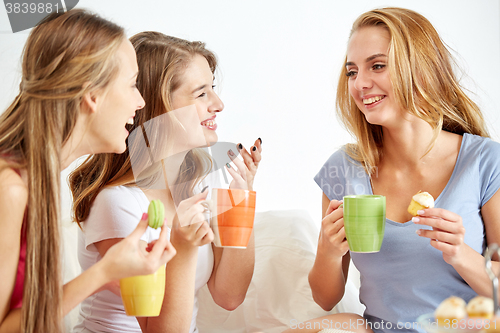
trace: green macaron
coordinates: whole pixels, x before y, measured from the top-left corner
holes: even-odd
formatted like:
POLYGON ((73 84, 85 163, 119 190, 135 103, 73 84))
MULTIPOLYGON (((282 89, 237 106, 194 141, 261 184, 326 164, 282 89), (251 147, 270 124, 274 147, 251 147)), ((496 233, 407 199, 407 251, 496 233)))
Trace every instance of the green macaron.
POLYGON ((163 203, 159 200, 155 199, 150 202, 148 209, 148 222, 150 227, 156 229, 162 227, 162 226, 164 222, 165 211, 163 203))

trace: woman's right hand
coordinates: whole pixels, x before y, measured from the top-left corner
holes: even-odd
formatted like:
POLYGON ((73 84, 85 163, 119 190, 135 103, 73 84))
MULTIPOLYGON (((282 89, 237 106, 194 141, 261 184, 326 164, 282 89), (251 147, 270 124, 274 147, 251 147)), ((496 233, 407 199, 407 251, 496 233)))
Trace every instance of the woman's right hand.
POLYGON ((185 247, 200 247, 213 241, 214 235, 203 213, 205 208, 202 204, 205 200, 208 194, 207 189, 205 191, 182 201, 180 203, 177 208, 177 212, 172 223, 172 231, 171 240, 175 245, 178 250, 185 247))
POLYGON ((330 256, 333 256, 339 258, 343 257, 349 249, 345 233, 343 215, 343 208, 338 208, 342 203, 341 201, 331 200, 324 217, 322 221, 318 246, 318 254, 322 253, 326 253, 330 256))
POLYGON ((140 239, 148 227, 148 215, 145 213, 134 231, 128 236, 109 248, 104 256, 99 262, 103 267, 107 282, 108 282, 131 276, 151 274, 155 273, 159 268, 167 263, 177 252, 168 239, 168 232, 165 224, 162 228, 159 239, 152 244, 148 245, 150 251, 145 251, 144 244, 140 239))

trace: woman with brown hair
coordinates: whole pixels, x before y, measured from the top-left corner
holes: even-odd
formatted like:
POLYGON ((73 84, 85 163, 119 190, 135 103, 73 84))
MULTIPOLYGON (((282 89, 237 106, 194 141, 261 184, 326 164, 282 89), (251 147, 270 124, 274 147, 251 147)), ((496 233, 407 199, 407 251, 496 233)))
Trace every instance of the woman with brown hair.
MULTIPOLYGON (((203 213, 203 203, 209 192, 206 185, 211 185, 213 161, 201 147, 214 144, 217 140, 215 119, 224 106, 214 90, 213 82, 217 63, 215 56, 200 42, 192 42, 154 32, 143 32, 132 37, 131 41, 136 51, 139 65, 138 88, 145 98, 146 104, 129 128, 132 134, 127 142, 128 148, 124 154, 104 154, 91 156, 70 176, 71 188, 75 199, 74 214, 82 228, 79 244, 80 265, 85 269, 106 254, 109 248, 135 227, 139 215, 152 199, 160 199, 164 203, 171 234, 170 238, 177 251, 176 257, 167 265, 165 297, 160 317, 140 318, 126 317, 116 284, 92 296, 82 304, 79 323, 75 328, 75 332, 166 332, 196 332, 197 291, 207 284, 215 302, 227 310, 233 310, 243 302, 253 273, 254 259, 253 236, 246 249, 215 248, 211 243, 214 237, 203 213)), ((233 178, 230 188, 240 188, 252 190, 254 177, 261 158, 261 140, 256 140, 249 153, 240 143, 239 148, 243 161, 232 150, 227 153, 236 167, 225 167, 233 178)), ((159 236, 151 229, 143 240, 152 241, 159 236)))
MULTIPOLYGON (((432 25, 425 17, 411 10, 399 8, 381 8, 364 13, 353 24, 337 92, 337 112, 342 122, 357 141, 334 153, 314 179, 323 191, 323 218, 315 263, 309 274, 309 280, 315 301, 325 310, 329 310, 342 299, 351 257, 361 276, 360 300, 366 307, 363 320, 359 317, 358 328, 382 332, 426 332, 417 320, 421 315, 432 314, 443 300, 456 294, 467 302, 477 295, 491 297, 491 282, 485 271, 483 252, 488 244, 500 243, 500 144, 490 141, 481 110, 465 93, 454 73, 454 64, 450 53, 432 25), (386 196, 386 218, 384 240, 378 253, 356 253, 349 250, 344 231, 343 209, 339 206, 344 195, 373 194, 386 196), (421 209, 414 218, 407 210, 413 196, 420 190, 428 192, 436 199, 434 208, 421 209)), ((500 268, 499 262, 493 262, 494 269, 500 268)), ((295 330, 301 332, 316 332, 312 330, 295 330)))
POLYGON ((100 152, 122 152, 125 148, 125 140, 128 134, 124 126, 137 110, 144 106, 144 101, 135 87, 137 64, 135 54, 121 27, 83 10, 72 10, 65 13, 53 13, 32 30, 25 45, 22 67, 22 78, 20 92, 12 104, 0 117, 0 245, 2 261, 0 268, 0 331, 19 332, 62 332, 62 317, 80 302, 105 284, 123 277, 154 272, 175 254, 165 231, 148 254, 139 247, 139 238, 147 227, 147 215, 142 218, 136 230, 122 242, 113 247, 101 261, 63 287, 61 279, 60 200, 60 172, 79 156, 100 152))

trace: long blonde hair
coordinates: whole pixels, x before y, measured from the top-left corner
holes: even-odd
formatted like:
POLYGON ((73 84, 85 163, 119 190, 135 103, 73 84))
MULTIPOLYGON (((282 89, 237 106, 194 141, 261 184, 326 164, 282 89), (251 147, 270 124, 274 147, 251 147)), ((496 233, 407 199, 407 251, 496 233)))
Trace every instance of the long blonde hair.
MULTIPOLYGON (((454 60, 451 54, 430 22, 423 16, 411 10, 400 8, 383 8, 367 12, 358 17, 352 26, 351 35, 360 28, 376 26, 385 28, 390 34, 388 61, 388 68, 395 98, 401 109, 424 120, 432 126, 434 132, 433 145, 441 129, 458 134, 469 133, 489 137, 480 109, 465 93, 453 71, 454 60)), ((363 164, 369 175, 374 171, 382 156, 383 133, 382 126, 369 124, 349 93, 347 71, 345 66, 346 58, 339 78, 337 94, 337 115, 346 128, 357 140, 357 144, 348 145, 346 151, 351 158, 363 164)))
POLYGON ((27 218, 25 224, 27 244, 21 332, 62 332, 62 287, 60 251, 60 190, 61 148, 67 141, 74 128, 79 113, 82 96, 89 91, 105 88, 117 72, 113 56, 124 37, 123 29, 91 13, 81 10, 72 10, 65 13, 58 13, 50 15, 32 30, 25 45, 22 66, 22 81, 20 85, 20 92, 8 109, 0 117, 0 154, 6 157, 11 167, 27 169, 28 187, 27 218))
MULTIPOLYGON (((201 42, 192 42, 157 32, 148 31, 139 33, 130 38, 136 52, 139 69, 137 86, 146 103, 145 107, 137 112, 133 125, 127 125, 127 129, 131 134, 137 129, 144 131, 144 125, 147 121, 173 110, 172 103, 172 93, 181 85, 181 76, 195 55, 201 55, 206 59, 212 72, 215 73, 217 62, 215 55, 205 48, 205 44, 201 42)), ((113 185, 137 186, 132 175, 132 165, 130 155, 130 137, 127 141, 127 150, 121 154, 98 154, 89 156, 70 176, 70 186, 74 200, 73 210, 74 220, 79 224, 87 219, 91 206, 99 192, 106 186, 113 185)), ((212 166, 212 161, 207 153, 201 149, 194 149, 188 152, 181 166, 179 175, 175 182, 175 189, 176 193, 172 193, 174 201, 178 203, 182 200, 192 195, 195 185, 208 174, 212 166)), ((151 133, 155 136, 165 136, 164 140, 168 145, 168 137, 163 133, 151 133)))

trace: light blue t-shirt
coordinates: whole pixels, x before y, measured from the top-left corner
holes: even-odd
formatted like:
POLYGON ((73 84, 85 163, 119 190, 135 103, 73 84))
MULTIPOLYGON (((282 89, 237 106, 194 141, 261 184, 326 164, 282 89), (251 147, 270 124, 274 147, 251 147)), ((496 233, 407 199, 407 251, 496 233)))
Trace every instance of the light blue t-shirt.
MULTIPOLYGON (((364 316, 372 325, 374 332, 425 332, 414 323, 420 315, 433 312, 444 299, 453 295, 463 298, 466 302, 477 295, 461 277, 454 268, 443 260, 442 253, 430 245, 429 239, 420 237, 414 232, 418 229, 430 229, 430 227, 415 224, 411 221, 400 223, 387 219, 383 243, 380 252, 365 254, 350 252, 351 257, 361 276, 360 300, 366 307, 364 316)), ((466 230, 464 242, 480 254, 486 247, 483 223, 480 208, 500 189, 500 144, 489 139, 464 133, 460 150, 454 170, 448 183, 435 202, 435 206, 446 209, 461 216, 466 230)), ((329 199, 341 200, 345 195, 358 194, 373 194, 369 177, 361 165, 353 160, 342 149, 332 154, 314 179, 329 199)))

